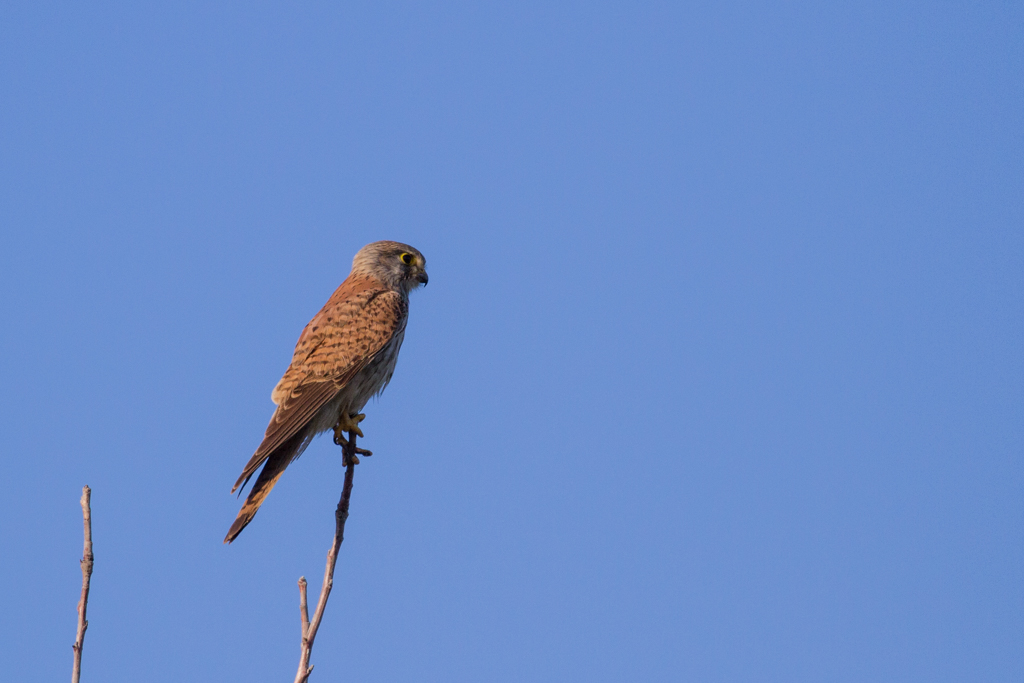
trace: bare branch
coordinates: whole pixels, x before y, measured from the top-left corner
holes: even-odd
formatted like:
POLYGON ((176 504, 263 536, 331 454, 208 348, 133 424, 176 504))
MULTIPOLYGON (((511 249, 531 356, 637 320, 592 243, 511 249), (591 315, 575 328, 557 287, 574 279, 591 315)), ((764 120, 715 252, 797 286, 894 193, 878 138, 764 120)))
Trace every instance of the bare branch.
POLYGON ((332 546, 328 554, 321 593, 312 620, 308 620, 308 614, 306 606, 306 581, 300 578, 300 607, 303 623, 300 660, 295 683, 306 683, 313 669, 309 662, 314 641, 323 616, 327 601, 333 586, 333 578, 338 552, 343 541, 345 524, 348 517, 349 504, 353 481, 354 467, 359 461, 356 454, 362 450, 356 448, 356 434, 350 430, 347 441, 341 439, 337 441, 343 448, 343 460, 346 466, 343 490, 335 514, 336 528, 332 546))
POLYGON ((91 489, 85 485, 80 502, 83 513, 84 541, 83 557, 80 562, 82 574, 82 587, 80 600, 78 604, 78 620, 76 641, 73 646, 74 658, 72 683, 79 683, 81 671, 81 660, 85 634, 88 624, 86 617, 86 612, 94 561, 92 546, 91 519, 91 489))

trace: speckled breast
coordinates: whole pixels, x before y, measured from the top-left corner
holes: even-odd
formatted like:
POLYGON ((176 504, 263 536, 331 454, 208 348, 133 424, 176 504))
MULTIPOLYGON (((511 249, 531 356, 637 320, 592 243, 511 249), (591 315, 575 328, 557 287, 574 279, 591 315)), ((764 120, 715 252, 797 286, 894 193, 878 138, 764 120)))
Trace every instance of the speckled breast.
POLYGON ((401 345, 404 339, 405 325, 403 320, 401 327, 385 346, 344 388, 341 393, 339 411, 346 410, 350 413, 358 413, 371 397, 383 390, 393 375, 401 345))

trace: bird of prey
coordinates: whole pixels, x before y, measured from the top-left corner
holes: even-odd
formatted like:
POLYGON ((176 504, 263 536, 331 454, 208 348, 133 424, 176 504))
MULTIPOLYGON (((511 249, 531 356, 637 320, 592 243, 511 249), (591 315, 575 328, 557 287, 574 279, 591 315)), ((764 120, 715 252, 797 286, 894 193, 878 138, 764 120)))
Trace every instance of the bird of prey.
POLYGON ((246 465, 231 492, 245 485, 259 468, 263 468, 223 542, 231 543, 251 520, 288 465, 300 455, 317 434, 333 429, 338 437, 344 430, 363 436, 358 424, 364 417, 360 411, 369 399, 383 390, 391 379, 405 332, 410 291, 428 282, 425 259, 419 251, 409 245, 390 241, 380 241, 364 246, 354 257, 351 273, 304 329, 297 342, 290 366, 272 392, 272 400, 277 405, 262 442, 246 465))

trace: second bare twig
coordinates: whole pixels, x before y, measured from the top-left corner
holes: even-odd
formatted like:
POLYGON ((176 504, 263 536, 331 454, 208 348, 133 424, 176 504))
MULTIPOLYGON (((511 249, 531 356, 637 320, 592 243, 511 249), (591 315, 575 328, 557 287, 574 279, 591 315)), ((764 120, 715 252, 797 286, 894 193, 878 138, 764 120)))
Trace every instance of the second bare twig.
POLYGON ((84 541, 83 557, 80 562, 82 574, 82 586, 80 600, 78 604, 78 620, 76 640, 73 646, 74 657, 72 683, 79 683, 81 671, 81 660, 85 633, 88 626, 86 612, 94 561, 92 546, 91 521, 91 489, 85 485, 80 502, 83 513, 84 541))

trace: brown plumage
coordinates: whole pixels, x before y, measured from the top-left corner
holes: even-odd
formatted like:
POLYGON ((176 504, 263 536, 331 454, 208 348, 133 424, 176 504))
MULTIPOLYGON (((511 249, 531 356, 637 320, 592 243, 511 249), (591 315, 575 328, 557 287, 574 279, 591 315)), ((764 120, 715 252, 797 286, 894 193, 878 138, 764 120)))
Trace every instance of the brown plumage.
POLYGON ((341 424, 348 425, 372 396, 382 391, 392 376, 404 335, 408 312, 409 290, 427 282, 424 257, 409 245, 386 241, 371 243, 356 253, 351 273, 300 335, 289 367, 273 391, 272 399, 278 406, 267 428, 264 439, 243 470, 231 492, 243 487, 259 468, 263 467, 224 541, 230 544, 251 520, 288 465, 302 453, 314 436, 341 424))

